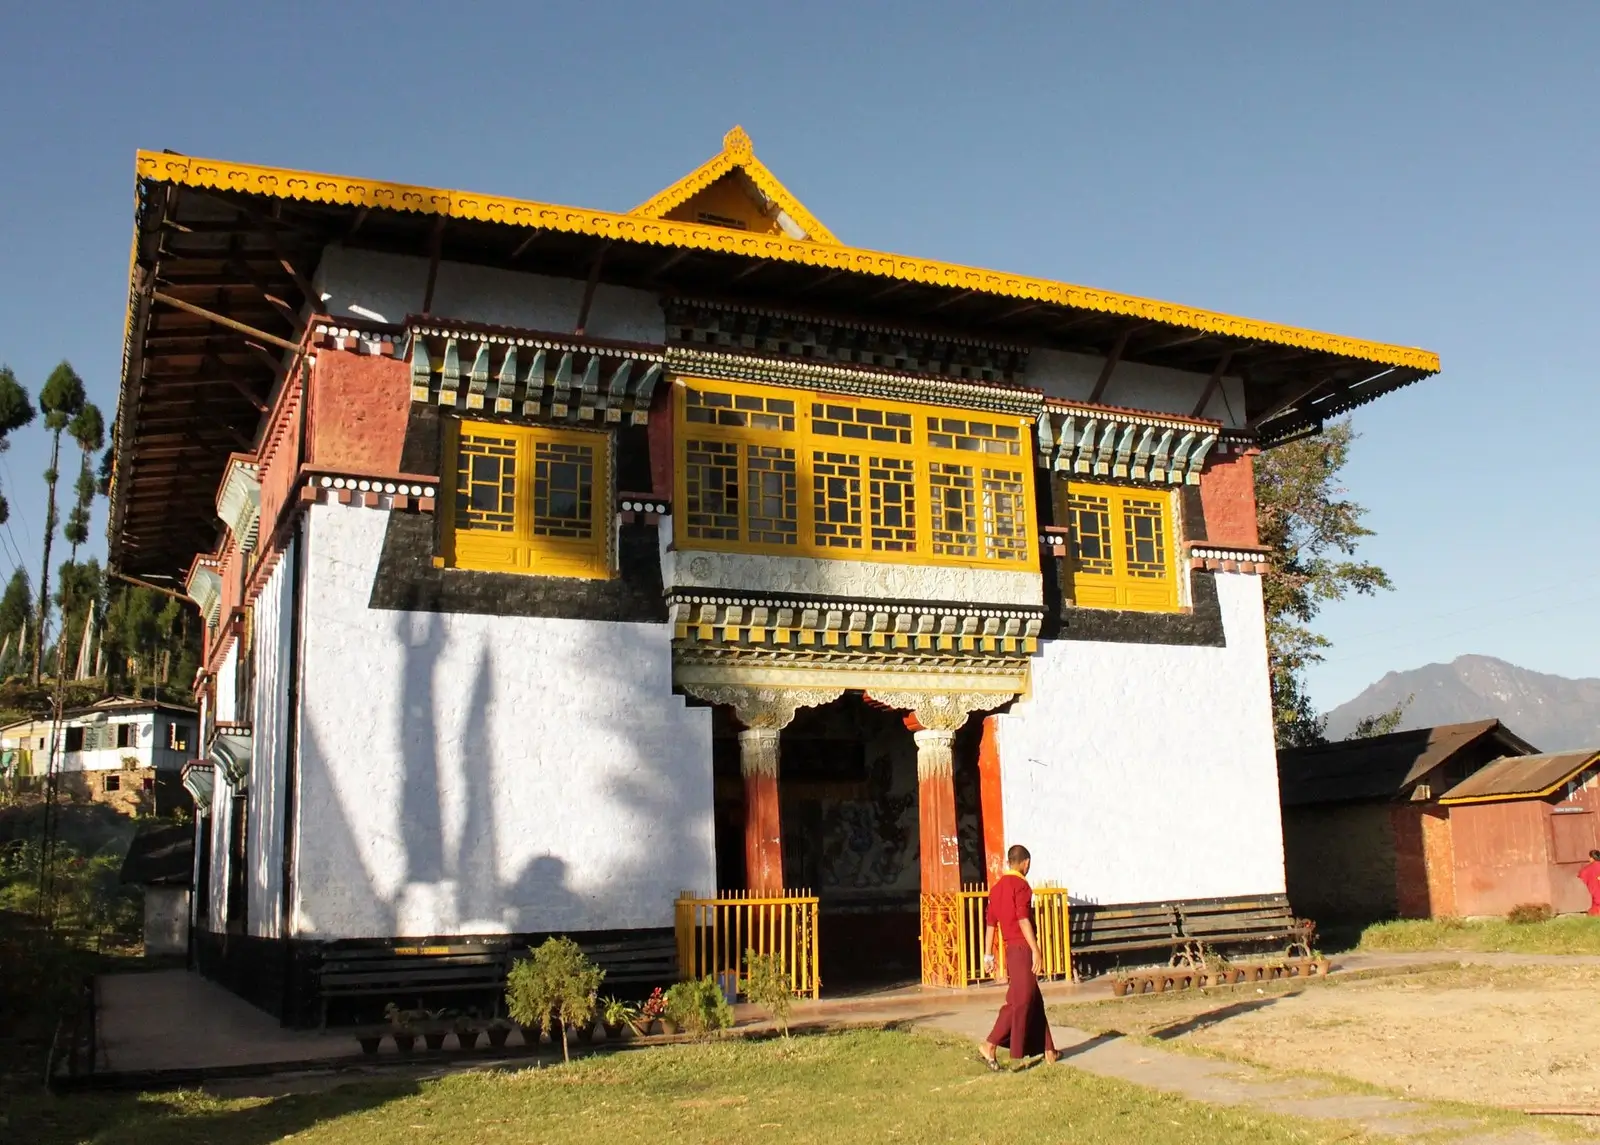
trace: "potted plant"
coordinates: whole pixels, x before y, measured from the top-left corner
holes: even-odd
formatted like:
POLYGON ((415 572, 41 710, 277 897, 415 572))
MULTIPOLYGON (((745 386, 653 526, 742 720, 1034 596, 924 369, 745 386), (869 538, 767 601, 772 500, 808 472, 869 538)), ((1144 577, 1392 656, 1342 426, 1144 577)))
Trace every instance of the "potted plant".
POLYGON ((463 1050, 470 1050, 474 1048, 480 1036, 480 1029, 470 1016, 462 1015, 455 1018, 454 1029, 459 1047, 463 1050))
POLYGON ((364 1055, 375 1055, 379 1052, 383 1036, 381 1032, 373 1032, 369 1030, 357 1034, 357 1039, 364 1055))
POLYGON ((395 1043, 397 1051, 402 1054, 409 1054, 413 1052, 415 1041, 415 1031, 412 1024, 412 1013, 397 1007, 392 1001, 385 1007, 385 1014, 391 1026, 391 1035, 395 1043))
POLYGON ((730 1027, 733 1023, 732 1009, 714 976, 708 975, 698 980, 689 980, 675 984, 666 994, 666 1015, 663 1022, 670 1020, 685 1032, 695 1036, 701 1036, 730 1027))
POLYGON ((443 1048, 448 1032, 444 1025, 444 1021, 447 1011, 441 1009, 433 1011, 421 1010, 420 1015, 428 1025, 422 1032, 427 1049, 437 1051, 443 1048))
POLYGON ((629 1022, 637 1036, 644 1037, 656 1032, 655 1025, 663 1019, 666 1005, 664 994, 660 987, 655 987, 645 1002, 629 1022))
POLYGON ((748 948, 745 952, 746 975, 745 993, 751 1003, 767 1010, 785 1039, 789 1037, 788 1022, 794 998, 791 984, 778 955, 774 954, 761 955, 748 948))
POLYGON ((602 1025, 607 1037, 612 1040, 621 1040, 624 1031, 636 1018, 638 1014, 637 1008, 615 997, 610 997, 603 1000, 600 1007, 602 1025))
POLYGON ((589 960, 575 942, 567 938, 550 938, 524 959, 518 959, 508 973, 506 991, 507 1009, 513 1020, 526 1027, 537 1022, 553 1039, 552 1025, 560 1029, 564 1061, 570 1059, 567 1027, 592 1027, 599 988, 605 973, 589 960))
POLYGON ((488 1022, 485 1028, 485 1033, 489 1046, 496 1049, 504 1048, 513 1027, 508 1021, 497 1017, 488 1022))

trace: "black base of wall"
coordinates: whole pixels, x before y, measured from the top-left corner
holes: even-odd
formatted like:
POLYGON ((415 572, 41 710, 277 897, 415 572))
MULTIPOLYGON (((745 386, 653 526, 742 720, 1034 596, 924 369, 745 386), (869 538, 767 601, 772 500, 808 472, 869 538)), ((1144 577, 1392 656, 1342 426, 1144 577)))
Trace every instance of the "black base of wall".
MULTIPOLYGON (((192 939, 194 969, 292 1028, 315 1028, 323 1023, 322 999, 318 987, 318 972, 325 952, 359 949, 401 951, 397 948, 477 947, 518 957, 558 933, 499 935, 405 937, 336 940, 330 942, 272 939, 195 930, 192 939)), ((656 986, 668 987, 677 979, 674 931, 670 927, 559 933, 576 941, 607 973, 603 993, 640 1001, 656 986)), ((503 1011, 503 996, 499 989, 428 997, 331 998, 326 1016, 328 1026, 382 1022, 386 1005, 392 1001, 403 1008, 447 1008, 486 1015, 503 1011)))
POLYGON ((193 968, 279 1020, 282 1025, 299 1027, 316 1024, 314 969, 318 944, 298 941, 196 930, 192 933, 193 968))

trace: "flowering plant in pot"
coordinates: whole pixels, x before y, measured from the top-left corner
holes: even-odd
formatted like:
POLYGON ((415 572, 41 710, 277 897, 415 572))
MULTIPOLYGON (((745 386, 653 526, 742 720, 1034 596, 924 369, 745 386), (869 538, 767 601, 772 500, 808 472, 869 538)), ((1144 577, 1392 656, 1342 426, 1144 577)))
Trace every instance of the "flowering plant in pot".
POLYGON ((566 938, 550 938, 524 959, 517 959, 508 974, 506 989, 507 1010, 513 1020, 526 1028, 536 1024, 553 1037, 553 1027, 560 1028, 564 1060, 570 1058, 567 1030, 569 1026, 581 1029, 587 1024, 592 1030, 599 988, 605 972, 591 962, 574 941, 566 938))
POLYGON ((655 1024, 662 1019, 666 1008, 666 1003, 662 988, 656 987, 629 1022, 636 1035, 643 1037, 653 1033, 655 1024))

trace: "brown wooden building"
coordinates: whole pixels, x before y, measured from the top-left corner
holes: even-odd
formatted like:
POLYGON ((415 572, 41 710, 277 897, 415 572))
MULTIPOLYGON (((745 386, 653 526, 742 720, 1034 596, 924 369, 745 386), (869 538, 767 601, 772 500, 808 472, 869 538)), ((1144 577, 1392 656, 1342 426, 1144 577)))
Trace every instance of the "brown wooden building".
POLYGON ((1500 759, 1472 774, 1438 798, 1438 812, 1448 821, 1446 848, 1432 858, 1439 863, 1449 862, 1451 899, 1433 903, 1432 913, 1466 916, 1501 915, 1522 903, 1547 904, 1560 914, 1587 911, 1590 897, 1576 875, 1600 841, 1600 751, 1586 750, 1500 759))
POLYGON ((1454 913, 1453 898, 1447 811, 1436 804, 1441 794, 1499 758, 1531 756, 1537 749, 1492 718, 1278 752, 1288 897, 1297 912, 1323 921, 1363 921, 1454 913))

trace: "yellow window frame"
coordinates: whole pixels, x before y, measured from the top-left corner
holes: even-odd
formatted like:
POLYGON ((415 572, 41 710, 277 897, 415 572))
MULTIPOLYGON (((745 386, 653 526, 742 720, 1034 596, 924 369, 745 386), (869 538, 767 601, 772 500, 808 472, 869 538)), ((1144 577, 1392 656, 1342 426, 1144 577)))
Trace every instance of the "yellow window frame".
POLYGON ((443 487, 442 564, 453 568, 581 578, 602 579, 611 576, 609 534, 610 512, 611 439, 609 433, 451 419, 447 426, 441 481, 443 487), (505 479, 509 505, 503 503, 493 517, 503 525, 495 530, 462 527, 457 514, 463 438, 469 442, 490 441, 509 444, 515 462, 511 476, 505 479), (588 506, 581 504, 581 484, 576 490, 578 514, 558 519, 536 517, 536 485, 540 480, 540 463, 547 465, 544 489, 548 501, 553 480, 550 462, 579 465, 586 454, 589 468, 588 506), (552 535, 552 531, 588 534, 567 537, 552 535))
MULTIPOLYGON (((1025 417, 838 393, 682 376, 674 384, 674 535, 678 548, 746 552, 783 556, 1038 571, 1031 421, 1025 417), (750 450, 793 450, 795 493, 793 543, 749 540, 753 498, 747 458, 750 450), (736 467, 739 496, 736 510, 693 525, 702 535, 691 535, 690 442, 715 447, 700 451, 707 466, 736 467), (954 531, 941 519, 939 549, 936 553, 934 465, 966 469, 971 489, 969 530, 977 539, 970 545, 948 543, 954 531), (813 416, 813 404, 897 415, 895 441, 853 438, 819 432, 818 422, 838 424, 838 418, 813 416), (910 522, 914 551, 907 550, 907 527, 875 512, 874 490, 898 481, 897 466, 878 462, 911 463, 910 505, 902 520, 910 522), (744 400, 746 425, 687 420, 690 389, 744 400), (993 427, 992 441, 1006 452, 987 452, 951 424, 993 427), (833 485, 819 494, 817 477, 833 478, 833 485), (792 414, 770 403, 793 402, 792 414)), ((771 517, 763 514, 757 531, 774 536, 771 517)), ((952 495, 950 510, 959 514, 963 503, 952 495)), ((903 503, 880 495, 876 504, 903 503)))
POLYGON ((1179 568, 1175 546, 1173 494, 1166 490, 1068 481, 1065 495, 1070 533, 1067 566, 1069 595, 1077 607, 1148 611, 1179 611, 1181 607, 1179 568))

